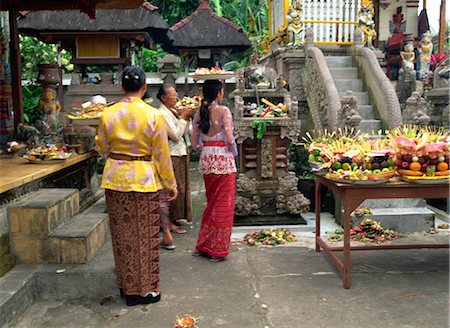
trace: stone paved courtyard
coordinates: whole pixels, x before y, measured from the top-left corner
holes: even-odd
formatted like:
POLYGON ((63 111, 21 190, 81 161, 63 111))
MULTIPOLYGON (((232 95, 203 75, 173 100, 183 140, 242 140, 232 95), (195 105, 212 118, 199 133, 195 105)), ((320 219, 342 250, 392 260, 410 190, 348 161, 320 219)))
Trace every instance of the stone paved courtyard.
POLYGON ((238 242, 233 242, 231 255, 225 262, 211 263, 203 258, 192 257, 190 253, 195 243, 199 220, 204 201, 200 179, 196 177, 193 183, 195 225, 187 235, 175 235, 177 249, 172 252, 161 250, 161 279, 162 301, 156 304, 145 306, 127 307, 120 298, 115 284, 112 253, 109 239, 94 259, 88 265, 52 265, 18 266, 11 274, 19 278, 31 270, 38 271, 37 278, 40 299, 13 326, 18 328, 85 327, 173 327, 176 317, 189 313, 199 318, 198 326, 202 328, 227 327, 271 328, 334 327, 449 327, 449 249, 416 250, 373 252, 353 252, 352 257, 352 287, 348 290, 343 289, 340 274, 323 253, 316 253, 313 249, 314 241, 312 237, 299 236, 299 242, 273 248, 250 247, 238 242), (56 274, 56 269, 65 268, 65 274, 56 274))

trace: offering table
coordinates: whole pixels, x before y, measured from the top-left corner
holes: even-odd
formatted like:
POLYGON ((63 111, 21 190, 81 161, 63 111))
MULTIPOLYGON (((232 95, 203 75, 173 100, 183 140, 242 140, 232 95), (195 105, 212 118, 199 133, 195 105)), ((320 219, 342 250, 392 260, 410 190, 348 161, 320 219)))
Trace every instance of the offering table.
POLYGON ((351 214, 365 199, 406 198, 425 198, 429 199, 444 198, 450 198, 450 192, 449 184, 444 181, 438 184, 421 184, 399 181, 394 181, 381 184, 366 185, 339 183, 328 179, 322 176, 316 176, 315 191, 316 239, 316 253, 323 249, 342 274, 343 280, 343 287, 347 289, 350 288, 350 252, 353 250, 383 250, 431 248, 449 248, 449 244, 407 244, 367 246, 350 246, 350 232, 351 214), (326 186, 334 193, 341 197, 344 212, 343 215, 343 247, 331 247, 321 238, 320 223, 321 193, 321 186, 326 186), (335 252, 343 252, 342 258, 337 256, 335 252))

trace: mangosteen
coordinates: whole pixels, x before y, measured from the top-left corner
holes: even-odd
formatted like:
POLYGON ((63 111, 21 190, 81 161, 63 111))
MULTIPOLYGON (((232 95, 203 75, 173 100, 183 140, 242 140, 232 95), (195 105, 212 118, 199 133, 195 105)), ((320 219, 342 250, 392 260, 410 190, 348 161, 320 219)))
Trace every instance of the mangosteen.
POLYGON ((433 158, 435 159, 431 159, 430 162, 432 165, 437 165, 439 162, 438 158, 433 158))
POLYGON ((403 155, 403 161, 406 162, 410 163, 412 160, 412 156, 408 154, 407 155, 403 155))
POLYGON ((405 161, 403 161, 401 165, 403 169, 409 169, 409 163, 405 161))
POLYGON ((380 164, 375 162, 375 163, 372 164, 372 169, 375 169, 373 170, 378 169, 380 168, 380 164))
POLYGON ((382 169, 387 167, 388 165, 387 166, 387 161, 382 161, 380 164, 380 168, 382 169))
POLYGON ((422 156, 418 158, 420 159, 417 161, 421 164, 423 164, 427 162, 427 158, 426 156, 422 156))

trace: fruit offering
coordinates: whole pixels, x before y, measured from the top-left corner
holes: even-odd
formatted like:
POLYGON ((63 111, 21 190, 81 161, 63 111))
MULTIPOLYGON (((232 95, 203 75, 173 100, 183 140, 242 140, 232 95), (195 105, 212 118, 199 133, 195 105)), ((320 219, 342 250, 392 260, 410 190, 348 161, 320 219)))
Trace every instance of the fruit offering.
POLYGON ((41 146, 31 149, 22 157, 28 160, 34 162, 42 161, 63 160, 70 157, 71 153, 68 153, 66 147, 58 147, 55 145, 49 145, 45 146, 41 146))
POLYGON ((260 100, 266 105, 262 105, 258 106, 256 104, 252 104, 250 107, 250 115, 253 117, 267 118, 282 117, 287 117, 288 115, 287 107, 284 103, 280 103, 276 105, 264 98, 260 100))
POLYGON ((216 67, 206 68, 202 67, 204 68, 197 68, 195 71, 194 75, 204 75, 217 74, 221 74, 228 73, 230 72, 223 71, 220 67, 216 67))
POLYGON ((175 109, 178 111, 182 111, 187 108, 197 109, 200 108, 201 102, 201 98, 198 96, 193 97, 193 98, 185 96, 183 99, 179 100, 178 101, 175 106, 175 109))
POLYGON ((400 175, 407 176, 450 176, 449 168, 450 156, 450 140, 447 131, 441 128, 420 128, 413 126, 406 126, 391 131, 389 137, 395 141, 396 149, 395 160, 395 164, 400 175))
POLYGON ((92 104, 85 108, 79 111, 67 115, 70 119, 74 120, 81 119, 92 119, 99 118, 102 116, 103 112, 107 107, 107 105, 100 103, 96 103, 98 104, 92 104))

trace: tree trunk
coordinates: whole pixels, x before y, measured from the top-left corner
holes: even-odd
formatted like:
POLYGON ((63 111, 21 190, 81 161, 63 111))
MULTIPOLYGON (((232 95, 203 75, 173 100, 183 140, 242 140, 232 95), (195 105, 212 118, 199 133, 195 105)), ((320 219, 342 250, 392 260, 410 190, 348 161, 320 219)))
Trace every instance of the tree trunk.
POLYGON ((439 35, 439 39, 438 50, 440 54, 443 54, 445 50, 444 50, 446 35, 446 21, 445 17, 446 7, 446 0, 441 0, 440 13, 439 35))

